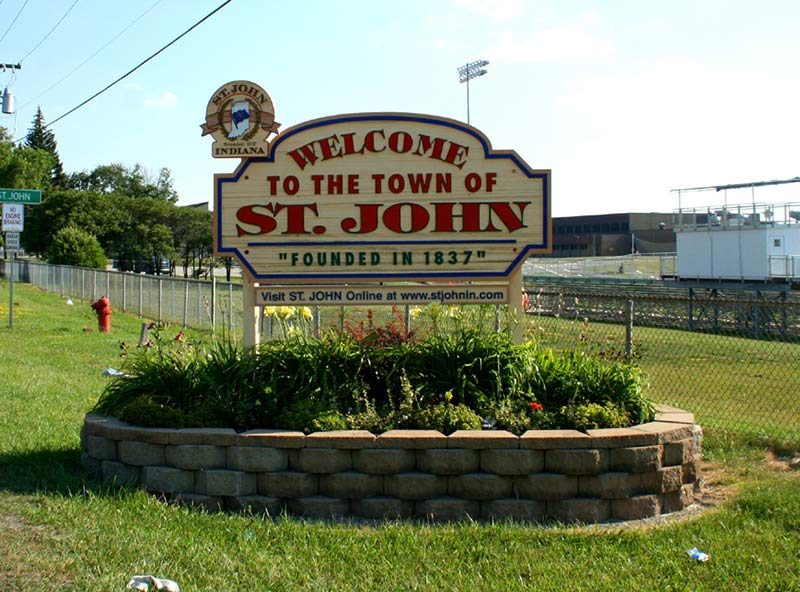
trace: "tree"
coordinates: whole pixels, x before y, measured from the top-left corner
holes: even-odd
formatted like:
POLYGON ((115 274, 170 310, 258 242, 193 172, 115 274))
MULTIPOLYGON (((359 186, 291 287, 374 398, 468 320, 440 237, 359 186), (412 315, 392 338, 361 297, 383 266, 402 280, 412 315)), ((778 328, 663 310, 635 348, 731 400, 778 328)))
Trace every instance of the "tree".
POLYGON ((207 259, 211 257, 213 246, 212 228, 213 218, 213 213, 209 211, 187 207, 179 207, 176 213, 176 224, 174 232, 174 239, 184 271, 184 277, 198 277, 207 259))
POLYGON ((24 142, 25 147, 46 151, 53 156, 53 165, 51 171, 51 182, 53 186, 60 186, 64 183, 66 179, 57 149, 57 144, 54 133, 46 127, 41 107, 39 107, 24 142))
POLYGON ((94 235, 73 226, 68 226, 58 231, 54 236, 47 253, 47 259, 49 263, 104 269, 106 265, 106 258, 102 248, 94 235))
POLYGON ((100 165, 90 172, 83 171, 78 173, 73 173, 68 176, 67 185, 72 189, 105 193, 114 193, 128 197, 149 199, 174 203, 178 202, 178 195, 172 186, 171 173, 168 168, 162 168, 155 180, 139 163, 130 168, 118 163, 109 165, 100 165))
POLYGON ((0 186, 5 188, 46 189, 51 187, 51 173, 54 165, 53 156, 45 150, 28 147, 17 147, 10 139, 5 129, 0 128, 0 186))

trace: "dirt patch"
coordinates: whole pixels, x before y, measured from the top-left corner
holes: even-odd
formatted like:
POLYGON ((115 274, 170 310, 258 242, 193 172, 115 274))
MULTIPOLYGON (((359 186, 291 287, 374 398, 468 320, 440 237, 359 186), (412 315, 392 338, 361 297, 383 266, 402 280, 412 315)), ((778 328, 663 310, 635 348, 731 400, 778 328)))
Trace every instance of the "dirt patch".
POLYGON ((32 524, 13 514, 0 514, 0 584, 3 590, 15 590, 38 589, 45 583, 53 589, 69 589, 71 582, 67 561, 62 562, 56 559, 58 555, 54 545, 60 536, 57 530, 46 526, 32 524))

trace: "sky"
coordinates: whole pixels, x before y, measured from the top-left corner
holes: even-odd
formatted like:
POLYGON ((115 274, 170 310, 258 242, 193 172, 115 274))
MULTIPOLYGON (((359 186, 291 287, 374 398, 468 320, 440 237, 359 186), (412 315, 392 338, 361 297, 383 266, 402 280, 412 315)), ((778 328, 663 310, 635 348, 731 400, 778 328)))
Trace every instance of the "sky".
MULTIPOLYGON (((232 172, 239 160, 211 158, 211 138, 200 134, 211 93, 228 81, 253 80, 268 91, 283 129, 319 117, 360 112, 408 112, 467 120, 466 86, 459 83, 457 67, 476 60, 488 59, 487 74, 470 82, 469 119, 499 149, 514 149, 533 169, 551 169, 553 216, 631 212, 672 212, 680 204, 672 189, 800 177, 797 147, 800 136, 800 80, 798 76, 800 4, 793 0, 672 0, 668 2, 551 0, 310 0, 304 1, 234 0, 135 72, 71 114, 56 120, 139 64, 222 4, 224 0, 0 0, 0 63, 22 63, 20 71, 0 70, 0 85, 15 95, 16 114, 0 116, 0 123, 17 139, 24 138, 39 106, 56 138, 66 172, 87 171, 104 164, 142 165, 154 178, 162 167, 169 168, 182 205, 213 201, 213 174, 232 172)), ((759 202, 800 202, 800 184, 759 189, 755 198, 749 190, 681 194, 682 206, 759 202)))

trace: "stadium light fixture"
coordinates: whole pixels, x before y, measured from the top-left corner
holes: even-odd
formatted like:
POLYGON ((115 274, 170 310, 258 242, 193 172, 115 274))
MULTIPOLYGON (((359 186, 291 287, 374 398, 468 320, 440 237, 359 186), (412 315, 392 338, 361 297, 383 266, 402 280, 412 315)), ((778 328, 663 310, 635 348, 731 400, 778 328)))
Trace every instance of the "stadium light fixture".
POLYGON ((486 60, 480 60, 468 63, 463 66, 458 67, 459 79, 459 83, 467 83, 467 123, 470 124, 470 110, 469 87, 469 82, 470 80, 487 74, 487 70, 483 68, 490 63, 486 60))

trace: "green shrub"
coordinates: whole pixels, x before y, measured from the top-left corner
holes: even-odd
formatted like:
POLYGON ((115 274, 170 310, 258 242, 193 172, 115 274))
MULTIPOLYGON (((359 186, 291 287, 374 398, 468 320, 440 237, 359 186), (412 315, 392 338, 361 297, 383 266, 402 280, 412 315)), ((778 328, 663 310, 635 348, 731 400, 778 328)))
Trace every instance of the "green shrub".
POLYGON ((516 345, 503 333, 482 333, 469 327, 447 335, 432 334, 421 342, 399 339, 397 330, 383 332, 371 330, 363 340, 348 332, 270 342, 255 350, 243 351, 231 343, 219 342, 209 347, 167 337, 163 329, 153 328, 154 345, 132 352, 124 368, 126 376, 111 380, 93 411, 141 425, 184 427, 228 426, 240 431, 258 428, 285 428, 307 432, 346 429, 365 429, 376 433, 395 428, 437 429, 445 433, 487 425, 519 434, 530 429, 565 428, 584 430, 605 427, 620 427, 652 420, 654 408, 644 395, 645 381, 638 368, 576 352, 556 352, 539 348, 534 344, 516 345))
POLYGON ((103 250, 98 240, 94 235, 73 226, 67 226, 57 231, 54 236, 46 254, 48 263, 86 267, 98 269, 105 269, 107 261, 103 250))

